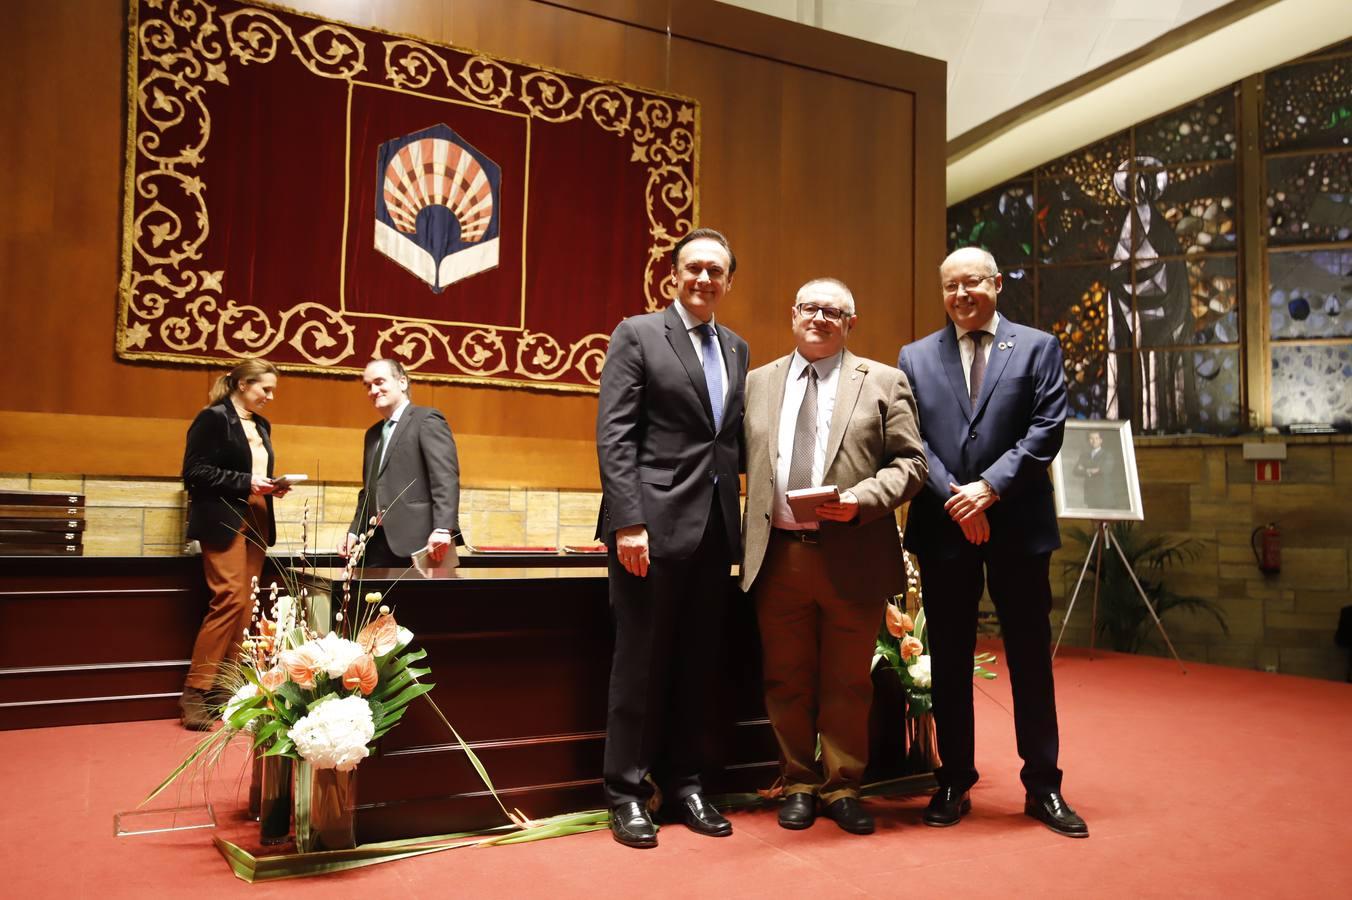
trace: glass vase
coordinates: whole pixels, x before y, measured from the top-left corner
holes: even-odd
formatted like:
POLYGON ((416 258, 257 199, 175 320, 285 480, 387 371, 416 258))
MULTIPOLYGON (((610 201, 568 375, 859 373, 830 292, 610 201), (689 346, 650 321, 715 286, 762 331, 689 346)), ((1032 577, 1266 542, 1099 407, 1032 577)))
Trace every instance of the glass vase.
POLYGON ((915 716, 907 716, 906 722, 908 750, 907 754, 908 770, 912 773, 932 772, 941 765, 933 716, 929 711, 915 716))
POLYGON ((251 765, 250 781, 248 795, 248 816, 250 820, 257 822, 260 817, 260 802, 263 760, 261 748, 254 748, 251 752, 252 756, 251 765))
POLYGON ((259 780, 259 838, 262 845, 268 846, 285 843, 290 836, 291 826, 293 774, 293 759, 281 756, 258 756, 259 780))
POLYGON ((295 836, 297 852, 304 853, 355 848, 354 812, 356 795, 356 767, 343 772, 335 768, 315 768, 301 760, 295 767, 295 836))

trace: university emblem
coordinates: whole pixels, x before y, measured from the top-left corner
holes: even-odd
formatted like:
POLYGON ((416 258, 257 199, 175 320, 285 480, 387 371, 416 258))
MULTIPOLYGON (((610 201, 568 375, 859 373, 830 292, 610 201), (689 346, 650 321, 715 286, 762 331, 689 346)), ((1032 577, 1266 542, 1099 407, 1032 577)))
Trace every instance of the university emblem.
POLYGON ((375 249, 429 285, 434 293, 441 293, 446 286, 499 265, 499 214, 502 169, 443 123, 381 144, 377 160, 375 223, 375 249))

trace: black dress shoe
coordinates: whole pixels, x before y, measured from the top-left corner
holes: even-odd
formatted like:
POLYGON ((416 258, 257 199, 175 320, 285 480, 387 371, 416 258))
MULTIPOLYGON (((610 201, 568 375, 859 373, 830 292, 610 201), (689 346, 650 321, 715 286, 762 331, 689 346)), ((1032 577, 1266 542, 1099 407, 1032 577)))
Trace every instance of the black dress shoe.
POLYGON ((806 829, 814 823, 816 815, 816 799, 813 794, 805 792, 796 792, 788 796, 782 805, 778 814, 778 822, 781 827, 794 830, 806 829))
POLYGON ((1025 814, 1035 818, 1057 833, 1071 838, 1087 838, 1089 834, 1087 824, 1065 801, 1059 792, 1051 792, 1038 798, 1030 794, 1026 795, 1025 814))
POLYGON ((824 813, 836 823, 841 829, 854 834, 869 834, 874 832, 874 820, 869 814, 865 812, 856 798, 847 796, 840 798, 826 806, 824 813))
POLYGON ((970 796, 968 791, 959 792, 952 787, 940 787, 932 797, 923 815, 924 824, 936 827, 945 827, 956 825, 971 808, 970 796))
POLYGON ((732 824, 698 793, 694 793, 679 801, 681 821, 690 829, 702 835, 718 837, 729 836, 732 832, 732 824))
POLYGON ((645 807, 637 802, 627 802, 612 808, 610 812, 610 829, 615 840, 624 845, 637 848, 649 848, 657 846, 657 830, 645 807))

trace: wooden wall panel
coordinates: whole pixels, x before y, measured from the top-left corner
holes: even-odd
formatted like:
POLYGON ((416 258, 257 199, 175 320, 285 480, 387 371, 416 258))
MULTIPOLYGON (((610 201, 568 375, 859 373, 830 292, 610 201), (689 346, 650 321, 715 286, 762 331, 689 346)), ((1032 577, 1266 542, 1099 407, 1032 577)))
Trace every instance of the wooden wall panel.
MULTIPOLYGON (((857 292, 863 317, 852 348, 889 362, 901 343, 942 323, 934 272, 943 250, 943 63, 702 0, 292 0, 290 5, 308 12, 578 72, 696 96, 702 101, 701 220, 730 234, 742 266, 722 317, 752 342, 752 362, 766 362, 790 348, 785 309, 800 281, 826 272, 845 279, 857 292)), ((0 470, 109 473, 111 458, 127 459, 125 474, 170 475, 177 471, 183 429, 202 403, 214 373, 198 367, 120 363, 113 356, 115 304, 120 265, 125 93, 126 12, 121 3, 7 4, 0 29, 0 53, 21 76, 0 82, 0 189, 10 209, 0 222, 0 332, 10 337, 0 375, 0 413, 45 413, 44 419, 5 417, 7 429, 24 423, 34 431, 8 432, 0 444, 0 470), (145 430, 170 444, 159 448, 120 421, 144 417, 169 421, 145 430), (51 433, 67 435, 58 454, 31 453, 51 433), (107 433, 125 437, 144 452, 108 451, 107 433), (90 416, 120 417, 105 429, 90 416)), ((488 484, 521 471, 532 485, 595 487, 594 397, 505 389, 417 385, 416 399, 444 410, 461 441, 466 482, 488 484)), ((305 470, 314 450, 335 447, 329 477, 344 478, 362 429, 374 418, 354 377, 285 375, 269 417, 304 450, 279 449, 305 470)), ((578 265, 605 265, 606 247, 602 247, 578 265)), ((559 272, 564 294, 571 273, 559 272)))

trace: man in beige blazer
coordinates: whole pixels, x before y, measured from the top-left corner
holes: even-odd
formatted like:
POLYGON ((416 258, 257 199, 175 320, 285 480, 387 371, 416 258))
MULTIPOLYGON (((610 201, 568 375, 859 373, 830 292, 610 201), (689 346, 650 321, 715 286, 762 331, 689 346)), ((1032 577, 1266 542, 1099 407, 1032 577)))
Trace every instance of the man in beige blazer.
POLYGON ((815 820, 818 797, 826 814, 848 833, 872 833, 875 823, 857 800, 868 751, 868 717, 875 638, 887 599, 905 589, 905 568, 894 510, 920 490, 928 472, 909 381, 899 369, 850 354, 844 345, 857 320, 854 299, 844 283, 826 278, 810 281, 799 290, 791 315, 796 351, 748 374, 744 425, 747 483, 741 584, 755 602, 762 640, 767 711, 779 744, 785 797, 778 822, 787 829, 808 828, 815 820), (839 499, 819 504, 810 522, 797 520, 785 497, 788 490, 836 485, 839 499), (820 734, 821 760, 813 758, 820 734))

